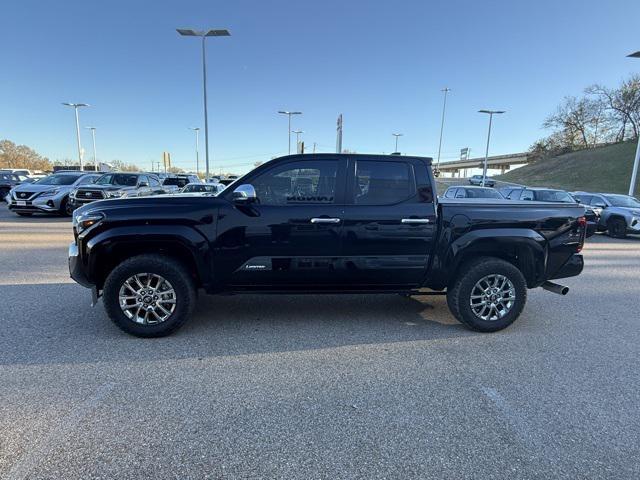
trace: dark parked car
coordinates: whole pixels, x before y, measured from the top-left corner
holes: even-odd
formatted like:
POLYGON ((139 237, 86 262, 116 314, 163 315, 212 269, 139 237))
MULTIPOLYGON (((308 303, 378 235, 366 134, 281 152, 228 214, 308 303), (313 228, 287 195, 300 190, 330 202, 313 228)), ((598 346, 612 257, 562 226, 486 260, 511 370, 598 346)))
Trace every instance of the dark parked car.
POLYGON ((24 183, 30 183, 29 179, 26 176, 13 173, 4 172, 0 172, 0 201, 5 200, 8 202, 7 198, 11 190, 15 187, 24 183))
POLYGON ((640 234, 640 201, 633 197, 627 195, 603 193, 574 192, 573 195, 580 200, 581 203, 589 205, 599 216, 597 227, 599 231, 606 231, 609 236, 616 238, 623 238, 628 234, 640 234))
MULTIPOLYGON (((468 179, 469 184, 472 185, 478 186, 482 186, 482 183, 483 175, 474 175, 468 179)), ((485 178, 484 186, 490 187, 494 187, 495 185, 495 180, 489 177, 485 178)))
POLYGON ((113 198, 126 198, 156 195, 167 193, 160 183, 160 180, 155 175, 143 173, 119 173, 115 172, 104 174, 91 185, 80 186, 71 192, 70 197, 70 201, 73 208, 77 208, 85 204, 104 199, 113 198))
POLYGON ((487 187, 465 186, 450 186, 444 193, 444 198, 479 198, 504 199, 503 195, 493 188, 487 187))
POLYGON ((102 294, 107 315, 124 331, 143 337, 163 336, 176 330, 186 321, 195 305, 197 288, 210 293, 284 292, 289 293, 417 293, 422 287, 447 296, 448 304, 455 317, 470 328, 486 332, 501 330, 516 320, 524 308, 528 288, 542 287, 564 295, 568 289, 549 280, 577 275, 583 270, 581 251, 585 236, 584 209, 576 204, 455 199, 437 200, 430 158, 391 155, 309 154, 281 157, 261 165, 218 196, 172 195, 143 198, 136 201, 107 200, 88 205, 74 211, 74 241, 69 248, 69 266, 72 278, 93 291, 95 301, 102 294))

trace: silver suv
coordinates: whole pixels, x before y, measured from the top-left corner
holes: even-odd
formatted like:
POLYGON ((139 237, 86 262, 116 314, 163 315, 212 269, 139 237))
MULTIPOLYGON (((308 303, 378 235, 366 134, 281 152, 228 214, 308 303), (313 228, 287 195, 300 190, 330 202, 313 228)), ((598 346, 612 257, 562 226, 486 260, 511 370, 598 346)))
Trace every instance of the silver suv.
POLYGON ((34 213, 54 213, 69 216, 72 212, 72 207, 69 201, 69 195, 72 190, 79 186, 93 183, 101 174, 83 172, 79 171, 68 171, 53 174, 28 184, 22 184, 11 189, 8 198, 8 208, 21 216, 30 216, 34 213))

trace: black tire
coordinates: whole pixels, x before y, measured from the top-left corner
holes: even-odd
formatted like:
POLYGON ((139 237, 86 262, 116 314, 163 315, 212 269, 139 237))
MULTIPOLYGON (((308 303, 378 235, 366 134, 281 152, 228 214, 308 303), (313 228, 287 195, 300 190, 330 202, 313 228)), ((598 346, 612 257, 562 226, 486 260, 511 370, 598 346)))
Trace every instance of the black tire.
POLYGON ((5 189, 0 189, 0 201, 5 201, 5 197, 6 197, 9 191, 5 189))
POLYGON ((109 275, 104 285, 103 298, 105 309, 110 319, 122 330, 132 335, 145 338, 166 336, 174 332, 183 325, 189 317, 195 306, 196 298, 196 290, 193 282, 185 266, 172 258, 160 255, 151 254, 135 256, 120 263, 109 275), (119 291, 125 281, 134 275, 142 273, 150 273, 162 276, 171 283, 176 295, 176 303, 174 312, 164 322, 146 325, 137 323, 125 315, 119 304, 119 291))
POLYGON ((24 217, 28 217, 32 216, 32 213, 28 212, 14 212, 18 215, 24 217))
POLYGON ((459 275, 447 292, 447 303, 453 315, 467 327, 473 330, 483 332, 493 332, 501 330, 512 324, 520 315, 526 303, 527 291, 526 281, 518 268, 506 261, 492 257, 482 257, 460 266, 459 275), (488 275, 501 275, 507 278, 511 283, 515 292, 515 299, 510 309, 503 317, 493 320, 483 320, 474 313, 470 304, 472 291, 476 283, 488 275))
POLYGON ((620 218, 611 218, 607 223, 607 232, 610 237, 615 238, 622 239, 626 238, 627 225, 624 219, 620 218))
POLYGON ((67 216, 67 217, 71 216, 73 212, 73 208, 69 202, 69 197, 67 196, 62 200, 61 205, 59 210, 59 214, 62 216, 67 216))

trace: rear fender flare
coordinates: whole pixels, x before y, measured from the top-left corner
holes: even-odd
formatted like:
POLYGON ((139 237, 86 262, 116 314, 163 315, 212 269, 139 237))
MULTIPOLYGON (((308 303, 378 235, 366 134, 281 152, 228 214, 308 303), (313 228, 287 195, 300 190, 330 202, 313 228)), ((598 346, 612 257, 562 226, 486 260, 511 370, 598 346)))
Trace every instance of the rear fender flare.
POLYGON ((447 254, 449 262, 444 263, 451 265, 449 281, 457 274, 458 270, 463 263, 476 257, 487 256, 502 258, 512 263, 521 270, 529 288, 536 286, 544 279, 547 261, 546 239, 536 231, 529 229, 502 228, 498 229, 487 229, 470 231, 452 242, 447 254))

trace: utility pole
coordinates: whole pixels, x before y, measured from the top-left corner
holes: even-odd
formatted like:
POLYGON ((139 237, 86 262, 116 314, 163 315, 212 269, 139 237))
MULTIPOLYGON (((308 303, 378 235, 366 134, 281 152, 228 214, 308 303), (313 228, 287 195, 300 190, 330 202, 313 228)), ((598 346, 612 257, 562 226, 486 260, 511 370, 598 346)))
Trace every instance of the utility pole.
POLYGON ((443 135, 443 131, 445 118, 446 107, 447 93, 452 90, 446 87, 440 91, 444 92, 443 108, 442 110, 441 125, 439 143, 437 159, 436 169, 439 173, 440 158, 441 154, 441 148, 443 135))
MULTIPOLYGON (((637 144, 634 162, 632 169, 632 172, 629 189, 629 196, 634 196, 635 192, 635 188, 637 181, 637 177, 640 166, 640 134, 637 139, 637 144)), ((640 51, 637 51, 627 56, 633 58, 640 58, 640 51)))
POLYGON ((336 153, 342 153, 343 130, 343 117, 341 113, 338 117, 337 122, 337 128, 336 149, 336 153))
POLYGON ((479 113, 484 113, 489 115, 489 125, 487 139, 486 149, 484 162, 483 167, 483 175, 481 185, 483 188, 485 185, 486 175, 487 171, 488 159, 489 146, 491 133, 492 123, 492 118, 494 114, 502 114, 506 111, 490 110, 479 110, 479 113))

